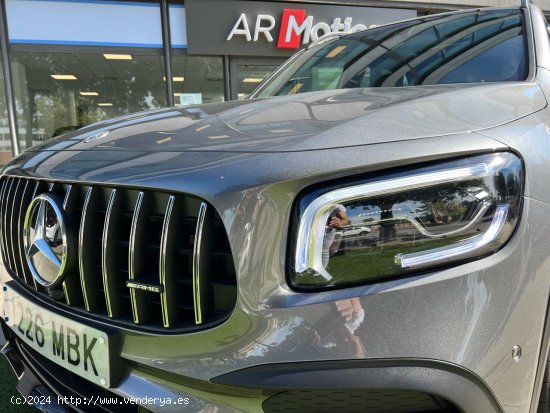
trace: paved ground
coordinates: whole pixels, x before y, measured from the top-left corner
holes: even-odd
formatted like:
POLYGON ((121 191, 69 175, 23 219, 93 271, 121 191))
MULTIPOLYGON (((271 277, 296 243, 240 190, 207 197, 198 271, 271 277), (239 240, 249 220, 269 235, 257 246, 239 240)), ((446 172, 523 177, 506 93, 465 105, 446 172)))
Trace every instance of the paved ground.
POLYGON ((10 400, 14 395, 20 397, 19 393, 16 389, 16 379, 14 374, 4 357, 0 355, 0 412, 21 413, 36 413, 37 410, 28 406, 20 406, 12 404, 10 400))

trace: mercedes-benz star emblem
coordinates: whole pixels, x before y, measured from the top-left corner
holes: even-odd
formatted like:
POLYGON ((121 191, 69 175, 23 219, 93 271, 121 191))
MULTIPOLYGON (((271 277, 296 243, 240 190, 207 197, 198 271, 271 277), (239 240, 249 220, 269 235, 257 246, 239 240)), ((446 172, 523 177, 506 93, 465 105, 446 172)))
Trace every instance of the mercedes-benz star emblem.
POLYGON ((34 278, 38 283, 47 288, 54 288, 62 282, 68 268, 69 258, 71 254, 71 244, 68 240, 65 219, 65 215, 54 194, 46 193, 34 197, 27 210, 24 225, 24 244, 26 260, 34 278))

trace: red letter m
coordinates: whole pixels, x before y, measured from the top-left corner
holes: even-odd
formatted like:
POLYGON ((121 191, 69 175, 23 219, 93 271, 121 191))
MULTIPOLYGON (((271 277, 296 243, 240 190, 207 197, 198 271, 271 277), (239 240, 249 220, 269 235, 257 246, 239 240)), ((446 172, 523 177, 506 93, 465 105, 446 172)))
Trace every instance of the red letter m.
POLYGON ((305 29, 301 28, 305 20, 305 10, 291 9, 284 9, 283 12, 280 32, 277 45, 278 48, 294 49, 300 47, 301 33, 305 29))

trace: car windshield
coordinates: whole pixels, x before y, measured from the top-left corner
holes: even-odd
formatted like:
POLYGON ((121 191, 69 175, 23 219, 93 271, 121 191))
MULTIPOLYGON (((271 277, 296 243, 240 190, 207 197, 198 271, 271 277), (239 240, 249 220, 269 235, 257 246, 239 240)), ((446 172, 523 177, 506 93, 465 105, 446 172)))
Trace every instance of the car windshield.
POLYGON ((304 51, 285 65, 282 69, 259 88, 253 97, 279 96, 328 89, 408 86, 459 83, 513 81, 524 80, 528 73, 528 65, 522 13, 520 9, 494 9, 490 10, 447 14, 401 22, 347 35, 335 40, 327 40, 304 51))

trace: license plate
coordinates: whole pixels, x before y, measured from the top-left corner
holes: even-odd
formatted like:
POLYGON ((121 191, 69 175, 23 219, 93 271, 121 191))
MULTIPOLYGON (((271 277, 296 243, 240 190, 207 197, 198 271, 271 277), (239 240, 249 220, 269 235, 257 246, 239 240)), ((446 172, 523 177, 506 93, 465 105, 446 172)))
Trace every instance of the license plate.
POLYGON ((48 359, 78 375, 103 387, 110 387, 109 356, 109 337, 101 331, 76 322, 40 307, 18 294, 12 288, 4 292, 5 303, 4 307, 7 323, 24 343, 48 359))

